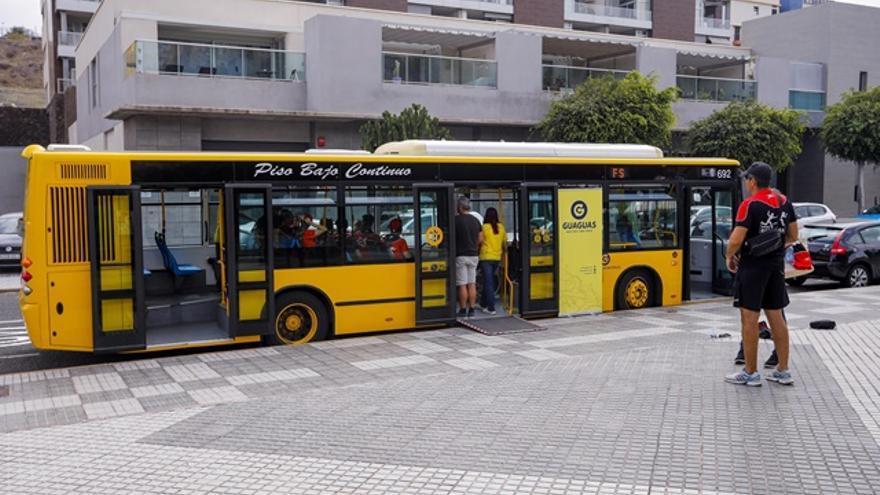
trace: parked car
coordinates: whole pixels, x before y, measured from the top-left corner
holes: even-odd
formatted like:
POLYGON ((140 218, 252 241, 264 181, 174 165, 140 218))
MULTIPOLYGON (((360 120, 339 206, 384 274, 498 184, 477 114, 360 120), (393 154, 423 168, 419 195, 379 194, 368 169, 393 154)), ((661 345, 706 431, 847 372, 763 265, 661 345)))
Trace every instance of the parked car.
POLYGON ((837 217, 828 206, 818 203, 793 203, 798 222, 799 227, 809 224, 830 223, 836 222, 837 217))
POLYGON ((21 246, 22 240, 21 236, 22 228, 21 224, 23 216, 21 212, 0 215, 0 266, 19 266, 21 259, 21 246))
MULTIPOLYGON (((712 213, 712 206, 691 206, 691 212, 690 225, 692 228, 706 221, 711 221, 712 213)), ((732 209, 728 206, 716 206, 716 223, 725 223, 730 224, 732 216, 732 209)))
POLYGON ((880 221, 805 225, 801 233, 801 238, 806 241, 815 269, 811 274, 789 280, 790 285, 801 285, 808 278, 824 278, 836 280, 846 287, 864 287, 870 285, 873 281, 880 280, 880 221))
POLYGON ((857 215, 859 218, 864 219, 876 220, 880 220, 880 204, 870 207, 865 209, 857 215))

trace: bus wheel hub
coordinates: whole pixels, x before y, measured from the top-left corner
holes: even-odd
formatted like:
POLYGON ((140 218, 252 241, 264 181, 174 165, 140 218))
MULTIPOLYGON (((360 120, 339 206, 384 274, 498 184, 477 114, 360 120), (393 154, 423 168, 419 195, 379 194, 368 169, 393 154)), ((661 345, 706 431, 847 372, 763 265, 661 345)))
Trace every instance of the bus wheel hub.
POLYGON ((295 331, 301 328, 303 323, 302 319, 298 314, 294 314, 288 316, 285 320, 285 326, 287 330, 291 331, 295 331))
POLYGON ((626 294, 627 303, 632 307, 641 307, 646 304, 648 296, 648 287, 644 280, 640 279, 634 279, 627 285, 626 294))

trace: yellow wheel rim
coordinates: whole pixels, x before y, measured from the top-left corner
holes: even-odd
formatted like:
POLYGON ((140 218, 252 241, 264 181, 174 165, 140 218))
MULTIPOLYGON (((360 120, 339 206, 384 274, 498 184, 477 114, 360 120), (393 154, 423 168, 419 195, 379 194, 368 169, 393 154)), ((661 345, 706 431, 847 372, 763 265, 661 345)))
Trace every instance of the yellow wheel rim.
POLYGON ((647 305, 649 290, 647 282, 641 278, 633 278, 627 285, 625 292, 625 297, 627 304, 630 308, 641 308, 647 305))
POLYGON ((278 340, 287 345, 300 345, 310 341, 316 336, 318 325, 318 317, 316 312, 312 308, 305 304, 301 303, 293 303, 282 308, 277 315, 275 325, 275 332, 278 340))

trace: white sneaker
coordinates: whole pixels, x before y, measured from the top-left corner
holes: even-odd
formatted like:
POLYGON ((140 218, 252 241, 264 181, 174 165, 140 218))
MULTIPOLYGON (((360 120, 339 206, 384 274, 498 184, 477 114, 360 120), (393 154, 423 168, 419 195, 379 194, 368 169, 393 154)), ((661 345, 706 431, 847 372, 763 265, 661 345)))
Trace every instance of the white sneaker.
POLYGON ((762 377, 760 373, 756 372, 750 374, 744 369, 736 373, 730 374, 725 376, 725 380, 727 383, 744 385, 752 387, 758 387, 762 386, 762 377))
POLYGON ((480 308, 483 313, 491 315, 496 315, 497 313, 497 311, 493 309, 492 310, 482 307, 480 308))

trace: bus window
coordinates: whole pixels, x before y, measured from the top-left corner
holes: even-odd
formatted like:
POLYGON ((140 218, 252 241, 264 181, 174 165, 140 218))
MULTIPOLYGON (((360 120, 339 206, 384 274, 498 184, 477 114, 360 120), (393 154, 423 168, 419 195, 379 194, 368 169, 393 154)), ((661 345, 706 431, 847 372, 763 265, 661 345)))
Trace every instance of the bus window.
POLYGON ((336 265, 341 264, 341 253, 338 223, 338 211, 335 186, 324 188, 294 189, 273 192, 273 221, 274 227, 273 238, 274 256, 276 268, 287 268, 336 265))
MULTIPOLYGON (((407 262, 413 260, 410 250, 414 248, 415 235, 414 203, 411 188, 387 187, 351 187, 346 189, 345 236, 346 262, 353 263, 407 262)), ((422 224, 431 225, 431 210, 424 210, 422 214, 422 224)))
POLYGON ((609 191, 608 221, 609 247, 611 251, 622 251, 646 249, 670 249, 678 247, 677 206, 674 186, 627 186, 614 188, 609 191))
POLYGON ((163 191, 155 190, 141 191, 142 231, 144 240, 153 239, 155 232, 164 233, 166 242, 169 247, 182 246, 201 246, 204 238, 203 225, 202 190, 167 190, 163 191))

